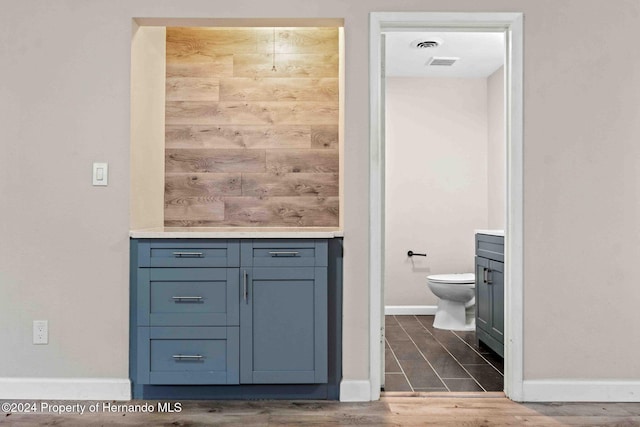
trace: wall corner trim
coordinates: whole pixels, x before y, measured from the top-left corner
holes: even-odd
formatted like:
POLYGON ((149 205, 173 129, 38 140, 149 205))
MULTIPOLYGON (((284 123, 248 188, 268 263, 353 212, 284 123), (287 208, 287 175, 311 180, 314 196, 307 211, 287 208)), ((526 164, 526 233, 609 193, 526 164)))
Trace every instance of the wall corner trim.
POLYGON ((523 386, 522 401, 531 402, 640 402, 640 380, 584 380, 562 379, 556 379, 552 380, 527 380, 523 381, 523 386))
POLYGON ((28 399, 51 400, 131 400, 131 384, 129 379, 125 378, 32 378, 6 377, 0 379, 0 399, 28 399))
POLYGON ((371 385, 369 380, 346 380, 342 379, 340 386, 340 401, 345 402, 366 402, 371 400, 370 389, 371 391, 371 385))
POLYGON ((404 305, 398 306, 387 305, 385 308, 385 315, 435 315, 438 306, 432 305, 404 305))

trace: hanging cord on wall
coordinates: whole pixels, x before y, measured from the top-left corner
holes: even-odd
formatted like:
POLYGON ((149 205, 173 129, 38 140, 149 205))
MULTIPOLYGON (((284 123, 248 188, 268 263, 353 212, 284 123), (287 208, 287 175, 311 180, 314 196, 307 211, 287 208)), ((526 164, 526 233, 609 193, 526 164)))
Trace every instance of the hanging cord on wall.
POLYGON ((275 62, 275 44, 276 30, 274 26, 273 31, 272 51, 272 72, 276 72, 277 70, 275 62))

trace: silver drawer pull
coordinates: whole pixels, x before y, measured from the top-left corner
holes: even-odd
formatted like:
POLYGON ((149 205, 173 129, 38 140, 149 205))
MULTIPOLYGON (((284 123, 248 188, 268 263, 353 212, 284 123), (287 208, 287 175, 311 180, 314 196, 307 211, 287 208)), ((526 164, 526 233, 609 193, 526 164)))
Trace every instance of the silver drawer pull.
POLYGON ((203 257, 204 255, 204 253, 200 252, 173 252, 174 257, 180 258, 191 257, 203 257))
POLYGON ((172 357, 177 360, 200 360, 204 359, 204 356, 200 355, 185 355, 179 354, 177 355, 173 355, 172 357))
POLYGON ((188 301, 191 302, 198 302, 204 299, 200 296, 173 296, 172 299, 176 302, 188 301))
POLYGON ((296 257, 300 254, 299 253, 298 251, 270 251, 269 254, 273 257, 296 257))
POLYGON ((246 270, 244 270, 243 275, 243 295, 245 303, 245 304, 248 303, 248 287, 247 283, 248 279, 248 275, 246 270))

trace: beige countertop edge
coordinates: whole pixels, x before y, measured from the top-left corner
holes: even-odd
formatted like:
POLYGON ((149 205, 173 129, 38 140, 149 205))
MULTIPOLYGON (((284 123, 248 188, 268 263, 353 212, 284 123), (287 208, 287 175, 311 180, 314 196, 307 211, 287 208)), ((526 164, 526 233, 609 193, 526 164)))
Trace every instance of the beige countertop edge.
POLYGON ((173 228, 153 228, 149 229, 131 230, 128 235, 132 238, 328 238, 343 237, 345 233, 341 230, 319 228, 313 229, 261 229, 249 228, 227 229, 215 229, 195 228, 191 229, 173 228))
POLYGON ((475 234, 483 234, 487 235, 500 236, 504 237, 505 233, 504 234, 504 230, 492 229, 477 229, 476 231, 475 229, 475 234))

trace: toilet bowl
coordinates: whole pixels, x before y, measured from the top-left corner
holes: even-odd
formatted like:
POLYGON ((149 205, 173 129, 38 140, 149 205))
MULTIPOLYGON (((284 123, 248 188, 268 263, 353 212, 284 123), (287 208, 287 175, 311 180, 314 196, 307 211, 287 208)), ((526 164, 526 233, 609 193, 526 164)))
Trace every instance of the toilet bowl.
POLYGON ((430 289, 439 299, 438 305, 433 325, 434 328, 459 331, 471 331, 475 330, 475 277, 474 273, 463 273, 461 274, 451 274, 431 275, 427 277, 427 283, 430 289))

